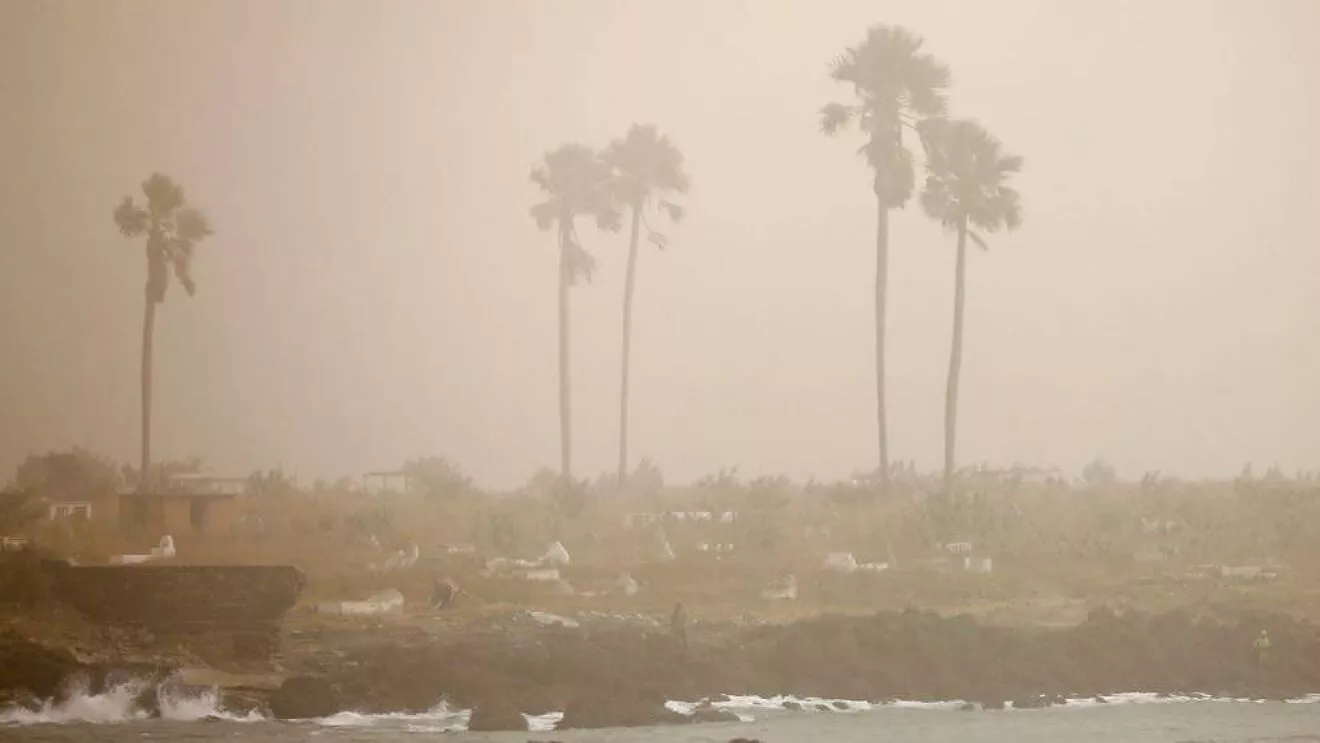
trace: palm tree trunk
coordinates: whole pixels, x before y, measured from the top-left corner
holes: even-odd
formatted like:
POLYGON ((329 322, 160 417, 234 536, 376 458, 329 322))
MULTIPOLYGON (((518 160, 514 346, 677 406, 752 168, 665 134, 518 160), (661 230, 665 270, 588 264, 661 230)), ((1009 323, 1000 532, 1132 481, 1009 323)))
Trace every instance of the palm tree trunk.
POLYGON ((568 249, 571 240, 572 220, 560 220, 560 257, 558 299, 559 323, 559 405, 561 437, 561 478, 564 486, 571 487, 572 481, 571 455, 572 451, 570 356, 570 327, 569 294, 571 273, 568 249))
POLYGON ((875 342, 877 401, 878 446, 879 466, 878 473, 881 492, 887 491, 890 483, 887 432, 887 416, 885 386, 885 355, 888 247, 888 206, 886 197, 878 195, 878 206, 876 248, 875 307, 875 342))
POLYGON ((959 223, 955 276, 954 312, 952 342, 946 392, 946 406, 944 428, 945 441, 944 482, 945 491, 949 498, 953 495, 955 460, 958 395, 962 352, 964 316, 966 243, 967 228, 965 219, 959 223))
POLYGON ((629 382, 632 310, 641 216, 641 206, 634 203, 633 208, 629 253, 626 276, 622 326, 622 348, 620 410, 620 425, 618 467, 618 481, 621 487, 626 483, 628 475, 628 425, 629 403, 629 382))
POLYGON ((138 483, 138 492, 146 492, 149 488, 151 453, 152 374, 153 354, 154 323, 156 308, 156 302, 149 288, 144 293, 146 302, 144 312, 141 353, 141 423, 140 464, 138 483))

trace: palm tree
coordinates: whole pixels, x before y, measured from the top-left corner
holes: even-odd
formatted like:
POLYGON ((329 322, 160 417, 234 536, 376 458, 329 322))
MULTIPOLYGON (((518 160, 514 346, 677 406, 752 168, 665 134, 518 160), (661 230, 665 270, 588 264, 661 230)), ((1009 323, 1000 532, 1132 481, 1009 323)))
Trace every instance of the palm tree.
POLYGON ((689 178, 683 171, 683 154, 653 125, 633 125, 624 138, 613 141, 604 154, 605 161, 611 167, 613 178, 612 190, 619 203, 631 212, 631 229, 623 308, 618 479, 621 485, 627 480, 629 380, 632 310, 639 239, 641 227, 645 224, 650 241, 662 250, 666 244, 666 237, 652 228, 647 217, 648 209, 662 211, 674 222, 681 221, 683 208, 664 196, 670 193, 685 194, 689 187, 689 178))
POLYGON ((114 211, 114 219, 121 233, 126 237, 146 236, 147 279, 145 285, 145 304, 142 337, 141 380, 141 451, 139 491, 149 490, 150 455, 151 433, 153 343, 156 306, 164 301, 171 266, 176 278, 190 297, 196 292, 191 273, 191 264, 196 244, 213 233, 208 220, 202 212, 187 205, 183 188, 167 176, 156 173, 142 183, 141 188, 146 200, 145 205, 140 205, 127 195, 114 211))
POLYGON ((865 39, 839 56, 830 67, 833 80, 851 84, 857 100, 851 104, 831 103, 821 109, 821 130, 830 137, 855 120, 867 139, 859 150, 874 172, 873 189, 878 205, 876 244, 875 313, 875 339, 879 472, 880 487, 889 487, 889 468, 885 387, 885 347, 889 209, 905 206, 914 188, 913 156, 903 143, 904 128, 914 128, 921 120, 942 115, 945 109, 944 91, 949 83, 949 69, 929 54, 920 52, 922 38, 900 26, 877 25, 870 28, 865 39))
POLYGON ((991 233, 1003 228, 1014 231, 1022 221, 1019 193, 1005 183, 1011 175, 1020 171, 1023 162, 1021 157, 1002 153, 1000 142, 974 121, 961 120, 952 122, 931 122, 924 128, 932 145, 927 164, 928 176, 919 200, 926 214, 957 235, 957 245, 952 346, 946 392, 944 480, 946 493, 951 493, 954 479, 957 410, 964 326, 966 241, 970 239, 984 250, 987 242, 972 227, 991 233))
POLYGON ((561 476, 566 486, 572 486, 571 384, 569 371, 570 349, 570 318, 568 297, 569 289, 581 279, 590 280, 595 267, 595 259, 582 248, 575 226, 576 217, 593 216, 600 228, 616 232, 620 225, 620 215, 613 205, 609 190, 610 170, 601 158, 588 147, 573 142, 546 153, 543 162, 532 169, 531 179, 547 197, 529 210, 538 227, 544 231, 557 226, 560 255, 558 289, 559 329, 559 381, 561 445, 561 476))

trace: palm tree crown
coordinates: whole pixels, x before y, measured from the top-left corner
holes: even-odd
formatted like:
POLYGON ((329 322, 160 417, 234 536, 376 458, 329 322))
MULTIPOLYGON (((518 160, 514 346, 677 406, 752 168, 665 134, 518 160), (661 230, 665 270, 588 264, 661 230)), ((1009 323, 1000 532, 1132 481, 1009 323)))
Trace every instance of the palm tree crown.
POLYGON ((209 221, 202 212, 187 205, 184 189, 169 177, 156 173, 142 183, 141 188, 146 200, 145 206, 136 203, 126 195, 114 212, 114 219, 121 233, 127 237, 136 237, 144 233, 147 237, 148 278, 147 294, 156 304, 163 301, 168 283, 167 267, 172 266, 177 279, 190 296, 194 294, 196 287, 191 275, 191 262, 196 244, 213 233, 209 221))
MULTIPOLYGON (((612 170, 614 195, 620 204, 639 209, 644 213, 652 205, 665 212, 670 219, 676 222, 681 220, 684 213, 682 207, 664 196, 669 193, 686 194, 690 186, 690 179, 683 169, 684 157, 666 136, 660 134, 654 125, 633 125, 624 137, 611 143, 602 157, 612 170)), ((657 233, 651 230, 653 240, 663 245, 663 239, 655 240, 657 233)))
POLYGON ((969 237, 984 249, 985 243, 970 227, 993 233, 1004 227, 1011 231, 1020 225, 1022 217, 1019 192, 1007 185, 1008 178, 1021 170, 1024 161, 1020 156, 1002 153, 1000 142, 973 120, 931 122, 925 128, 932 147, 928 159, 928 176, 920 200, 924 213, 952 231, 962 225, 969 227, 969 237))
POLYGON ((911 197, 914 186, 913 156, 902 144, 902 127, 914 127, 921 119, 942 116, 946 105, 944 93, 950 82, 949 69, 930 54, 921 52, 923 38, 899 26, 878 25, 869 29, 863 42, 847 50, 831 64, 831 77, 836 81, 852 84, 857 101, 851 104, 831 103, 821 109, 821 129, 827 135, 833 135, 855 120, 868 140, 859 150, 876 173, 875 187, 877 195, 884 194, 890 206, 902 206, 911 197))
POLYGON ((548 230, 558 222, 566 240, 564 246, 569 281, 574 284, 580 278, 590 279, 595 267, 595 259, 583 249, 573 223, 578 216, 592 216, 601 229, 616 231, 621 225, 621 216, 611 199, 611 172, 609 166, 591 149, 581 144, 569 143, 547 153, 543 162, 534 167, 530 178, 546 196, 545 200, 534 205, 530 211, 539 229, 548 230))

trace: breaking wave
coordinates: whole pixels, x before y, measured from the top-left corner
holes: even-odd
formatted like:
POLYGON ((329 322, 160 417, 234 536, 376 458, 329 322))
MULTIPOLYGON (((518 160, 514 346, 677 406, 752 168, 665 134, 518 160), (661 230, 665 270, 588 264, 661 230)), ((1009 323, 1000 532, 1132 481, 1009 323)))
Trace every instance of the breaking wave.
MULTIPOLYGON (((253 723, 267 719, 254 710, 240 715, 224 709, 219 690, 180 686, 167 680, 158 684, 134 678, 109 686, 99 693, 91 693, 84 678, 73 681, 58 700, 47 700, 38 705, 11 705, 0 709, 0 726, 82 723, 107 724, 156 719, 183 722, 210 720, 253 723), (151 698, 154 689, 154 705, 143 700, 151 698)), ((742 722, 753 722, 768 715, 834 713, 844 714, 890 709, 953 710, 980 709, 980 705, 958 700, 931 702, 892 700, 883 702, 791 696, 726 695, 720 698, 691 701, 670 700, 664 705, 672 711, 691 717, 704 707, 726 711, 742 722)), ((342 728, 388 726, 412 733, 438 733, 467 732, 472 711, 442 702, 421 713, 365 714, 347 711, 313 721, 320 726, 342 728)), ((1202 703, 1262 703, 1259 699, 1221 697, 1204 694, 1167 695, 1150 692, 1131 692, 1087 698, 1067 698, 1049 707, 1058 708, 1087 708, 1110 705, 1202 703)), ((556 711, 538 715, 523 714, 529 732, 555 731, 564 714, 556 711)), ((1320 693, 1286 700, 1290 704, 1320 704, 1320 693)))
MULTIPOLYGON (((702 700, 696 702, 671 700, 665 704, 668 709, 690 717, 704 706, 733 713, 743 722, 754 722, 756 713, 800 712, 805 713, 846 713, 888 709, 967 710, 982 709, 982 704, 960 700, 930 702, 901 700, 890 700, 882 702, 782 695, 773 697, 727 695, 721 699, 702 700)), ((1083 708, 1108 705, 1193 703, 1198 702, 1237 703, 1264 703, 1262 699, 1223 697, 1206 694, 1161 694, 1150 692, 1130 692, 1085 698, 1063 698, 1061 703, 1045 705, 1056 708, 1083 708)), ((1312 694, 1284 701, 1290 704, 1307 704, 1320 703, 1320 694, 1312 694)), ((1005 708, 1012 709, 1012 701, 1005 701, 1005 708)))
MULTIPOLYGON (((347 711, 316 720, 317 724, 328 727, 367 727, 382 725, 402 728, 406 732, 424 733, 467 732, 472 710, 451 706, 443 700, 429 710, 419 713, 395 713, 365 714, 347 711)), ((563 717, 563 712, 554 711, 538 715, 523 714, 529 732, 553 732, 563 717)))
POLYGON ((0 725, 21 725, 88 723, 119 723, 156 718, 173 721, 224 720, 234 722, 254 722, 266 719, 255 711, 240 715, 227 711, 222 706, 220 692, 216 689, 185 688, 168 680, 159 683, 138 679, 130 679, 110 685, 98 693, 90 692, 86 679, 78 678, 71 681, 60 698, 43 700, 39 705, 13 704, 0 709, 0 725), (153 690, 155 701, 154 707, 148 700, 153 690))
POLYGON ((329 727, 368 727, 383 723, 401 726, 409 732, 466 732, 472 710, 449 707, 448 702, 442 701, 429 710, 419 713, 394 713, 366 714, 350 711, 346 711, 315 720, 317 724, 329 727))

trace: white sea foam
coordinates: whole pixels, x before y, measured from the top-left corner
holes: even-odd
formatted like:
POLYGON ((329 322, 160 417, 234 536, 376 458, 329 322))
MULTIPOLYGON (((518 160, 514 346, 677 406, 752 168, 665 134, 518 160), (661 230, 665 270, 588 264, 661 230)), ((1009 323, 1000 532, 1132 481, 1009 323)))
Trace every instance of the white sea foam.
MULTIPOLYGON (((981 709, 980 705, 960 700, 934 701, 889 700, 882 702, 783 695, 764 697, 752 695, 727 695, 722 699, 693 701, 671 700, 664 705, 670 710, 690 717, 704 706, 735 713, 744 723, 754 721, 756 715, 768 713, 843 713, 890 709, 952 710, 981 709)), ((1263 702, 1257 699, 1218 697, 1206 694, 1163 695, 1151 692, 1128 692, 1097 697, 1064 699, 1063 708, 1085 708, 1108 705, 1193 703, 1201 702, 1236 703, 1263 702)), ((1320 703, 1320 694, 1313 694, 1286 701, 1293 704, 1320 703)), ((1012 709, 1012 701, 1005 703, 1006 708, 1012 709)))
POLYGON ((366 714, 350 711, 345 711, 314 721, 322 726, 333 727, 371 727, 382 723, 402 726, 406 730, 413 732, 466 732, 471 715, 471 710, 450 707, 448 703, 443 700, 427 711, 419 713, 394 713, 366 714))
POLYGON ((523 715, 527 722, 529 732, 547 732, 554 731, 559 723, 561 722, 564 715, 563 711, 554 711, 539 715, 523 715))
MULTIPOLYGON (((804 712, 829 712, 840 713, 866 711, 880 706, 861 700, 830 699, 818 697, 801 697, 786 695, 767 697, 752 695, 727 695, 721 699, 693 701, 669 700, 665 705, 669 710, 690 716, 703 706, 707 706, 734 714, 743 722, 755 721, 755 713, 799 711, 804 712)), ((945 703, 902 702, 898 703, 915 707, 944 705, 945 703)))
MULTIPOLYGON (((85 680, 79 679, 72 682, 60 700, 47 699, 36 709, 15 705, 0 709, 0 725, 23 725, 77 723, 120 723, 152 718, 151 711, 140 706, 141 696, 151 688, 150 681, 131 679, 112 685, 98 693, 90 693, 85 680)), ((215 689, 187 690, 167 681, 156 686, 158 712, 161 719, 186 722, 207 719, 240 722, 252 722, 265 719, 255 711, 242 715, 223 710, 220 692, 215 689)))
MULTIPOLYGON (((322 726, 343 728, 384 726, 400 726, 407 732, 424 733, 467 732, 472 711, 451 706, 443 701, 423 713, 394 713, 366 714, 350 711, 342 712, 314 721, 322 726)), ((552 711, 544 714, 523 714, 529 732, 553 732, 563 717, 563 711, 552 711)))

